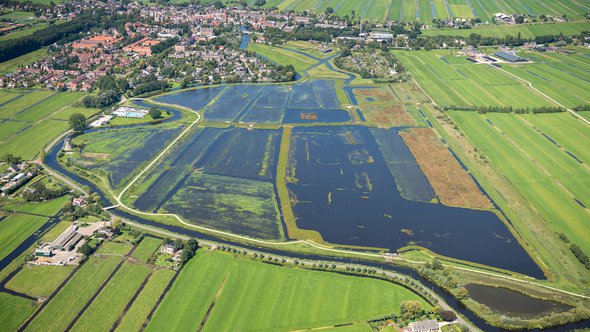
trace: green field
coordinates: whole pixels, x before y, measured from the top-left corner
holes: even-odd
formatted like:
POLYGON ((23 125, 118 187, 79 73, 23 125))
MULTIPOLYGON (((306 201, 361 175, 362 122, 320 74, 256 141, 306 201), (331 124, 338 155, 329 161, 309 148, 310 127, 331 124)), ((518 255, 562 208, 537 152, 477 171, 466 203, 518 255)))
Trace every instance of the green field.
POLYGON ((590 64, 587 57, 590 53, 586 50, 576 48, 573 54, 567 55, 563 54, 531 52, 521 53, 522 56, 533 61, 533 63, 504 65, 501 68, 531 83, 536 88, 567 107, 573 107, 579 105, 590 104, 590 95, 588 92, 590 89, 590 64))
POLYGON ((162 243, 162 239, 159 239, 151 237, 145 237, 134 251, 131 256, 143 262, 145 262, 158 248, 162 243))
POLYGON ((68 117, 75 112, 81 112, 88 116, 98 112, 98 109, 83 109, 77 108, 73 111, 70 106, 86 94, 78 92, 67 92, 59 93, 48 91, 35 90, 22 97, 0 107, 0 119, 7 119, 0 124, 0 153, 10 153, 18 155, 26 159, 33 159, 47 143, 69 128, 68 117))
POLYGON ((431 36, 442 35, 467 37, 473 33, 486 37, 503 37, 507 35, 516 36, 520 33, 522 38, 533 38, 536 36, 564 34, 562 35, 577 35, 584 31, 590 30, 590 23, 584 22, 568 22, 554 24, 550 23, 546 24, 516 25, 498 25, 482 26, 469 29, 430 29, 422 31, 424 36, 431 36))
POLYGON ((132 247, 132 245, 128 243, 124 243, 112 242, 110 241, 105 243, 101 246, 97 252, 97 253, 101 254, 114 255, 124 256, 123 255, 127 254, 132 247))
POLYGON ((212 252, 199 251, 197 255, 185 266, 174 285, 157 310, 147 329, 151 331, 172 330, 197 330, 206 312, 216 297, 216 302, 204 326, 205 331, 236 330, 289 330, 302 329, 362 321, 399 311, 399 304, 404 300, 422 300, 410 291, 400 286, 383 281, 345 276, 333 273, 285 268, 268 265, 233 257, 227 254, 212 252))
POLYGON ((6 285, 7 288, 35 297, 47 297, 70 275, 74 268, 73 266, 27 266, 25 265, 22 270, 9 281, 6 285))
POLYGON ((132 297, 150 272, 150 268, 145 265, 136 264, 125 262, 80 318, 73 327, 71 331, 106 331, 110 329, 132 297))
POLYGON ((91 257, 84 265, 31 323, 28 328, 28 331, 63 331, 69 324, 115 268, 121 261, 120 257, 112 257, 91 257))
POLYGON ((25 66, 37 61, 38 61, 47 56, 47 49, 40 49, 35 51, 34 51, 18 57, 4 62, 0 62, 0 74, 5 74, 13 71, 18 68, 19 64, 25 66))
POLYGON ((5 257, 17 247, 27 238, 32 234, 47 221, 47 218, 22 214, 12 214, 0 222, 0 243, 2 244, 0 247, 0 259, 5 257))
POLYGON ((42 202, 20 202, 10 201, 3 205, 2 205, 1 209, 8 211, 21 212, 43 215, 49 217, 53 216, 59 212, 63 207, 65 203, 69 200, 69 197, 65 196, 50 201, 42 202))
POLYGON ((168 284, 174 276, 175 272, 168 269, 162 269, 158 270, 154 270, 151 276, 141 292, 135 300, 132 305, 126 313, 120 323, 117 327, 116 331, 140 331, 142 326, 150 312, 165 289, 168 284))
POLYGON ((587 221, 590 217, 589 210, 580 205, 590 206, 590 176, 586 163, 590 162, 590 155, 582 142, 586 142, 590 137, 590 133, 585 124, 568 114, 526 115, 493 114, 481 115, 470 112, 450 112, 451 116, 463 131, 494 165, 557 232, 565 233, 571 241, 578 244, 586 253, 590 253, 590 242, 587 236, 587 221), (565 151, 569 152, 585 164, 582 164, 565 151), (542 134, 552 139, 559 147, 542 134), (487 123, 486 118, 494 124, 487 123), (568 128, 566 133, 562 128, 568 128))
POLYGON ((36 303, 30 300, 0 292, 0 330, 5 331, 16 331, 21 324, 33 313, 36 307, 36 303))
POLYGON ((455 51, 397 51, 395 54, 427 93, 431 96, 438 105, 466 106, 470 105, 481 106, 511 106, 515 108, 520 108, 546 106, 556 106, 551 102, 526 86, 519 80, 489 65, 475 64, 456 56, 455 51))
POLYGON ((277 47, 274 47, 256 43, 249 43, 248 49, 255 52, 260 55, 283 65, 293 65, 296 71, 301 73, 317 62, 316 60, 294 52, 277 47))
MULTIPOLYGON (((293 10, 299 12, 307 11, 317 14, 323 14, 328 7, 333 8, 337 16, 360 17, 364 20, 375 22, 383 22, 388 18, 394 21, 421 21, 430 23, 433 17, 440 19, 451 17, 471 18, 478 17, 484 22, 490 22, 495 13, 500 12, 513 14, 518 13, 538 16, 542 14, 556 16, 566 15, 570 19, 582 19, 584 14, 588 11, 590 4, 587 0, 545 0, 537 1, 529 0, 509 1, 503 0, 499 1, 489 0, 433 0, 434 6, 427 0, 365 0, 361 1, 349 0, 266 0, 265 8, 277 7, 284 12, 293 10), (446 9, 445 2, 449 4, 450 12, 446 9)), ((189 0, 173 0, 172 3, 187 3, 189 0)), ((254 0, 246 0, 249 6, 254 7, 254 0)), ((235 5, 235 0, 222 0, 229 4, 235 5)), ((201 3, 212 3, 212 0, 206 0, 201 3)))

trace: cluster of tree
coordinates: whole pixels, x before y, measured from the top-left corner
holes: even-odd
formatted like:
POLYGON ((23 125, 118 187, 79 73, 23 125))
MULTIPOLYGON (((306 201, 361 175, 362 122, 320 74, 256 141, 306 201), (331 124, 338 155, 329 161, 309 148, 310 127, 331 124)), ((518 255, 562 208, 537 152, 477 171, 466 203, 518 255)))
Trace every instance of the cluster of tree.
POLYGON ((31 190, 24 191, 21 196, 27 201, 42 201, 54 199, 63 196, 69 192, 69 190, 67 187, 58 185, 55 189, 51 189, 46 187, 42 182, 38 182, 30 186, 31 190))
POLYGON ((584 265, 586 269, 590 270, 590 260, 587 254, 584 252, 582 250, 577 244, 573 243, 572 242, 569 246, 570 250, 578 260, 580 263, 584 265))
POLYGON ((434 259, 431 263, 424 264, 418 271, 420 274, 437 285, 446 289, 452 289, 457 287, 457 283, 456 283, 448 272, 438 260, 434 259))
POLYGON ((557 233, 558 237, 565 243, 569 245, 570 250, 578 260, 579 262, 585 266, 585 268, 590 270, 590 259, 586 253, 576 244, 575 243, 571 243, 568 237, 563 233, 557 233))
POLYGON ((155 107, 151 107, 149 111, 149 115, 155 120, 160 119, 162 116, 162 111, 155 107))
POLYGON ((126 224, 117 221, 113 225, 112 230, 114 235, 119 235, 123 233, 123 231, 132 238, 131 243, 136 244, 140 242, 145 236, 145 233, 126 224))
POLYGON ((57 25, 50 25, 44 29, 36 31, 33 34, 3 41, 0 45, 0 63, 17 57, 36 50, 40 48, 66 39, 81 32, 85 32, 97 26, 101 23, 100 14, 83 14, 73 20, 57 25))
POLYGON ((0 161, 3 162, 12 164, 15 163, 19 163, 23 160, 22 157, 8 153, 6 153, 0 157, 0 161))
POLYGON ((155 75, 152 74, 139 79, 136 82, 136 84, 132 93, 136 96, 148 93, 155 91, 163 90, 169 87, 169 83, 163 80, 158 80, 155 75))
POLYGON ((402 319, 407 320, 415 320, 421 318, 425 313, 424 307, 421 302, 413 300, 407 300, 401 302, 400 307, 400 314, 402 319))
POLYGON ((76 64, 80 62, 78 56, 73 56, 71 57, 66 57, 62 59, 57 60, 53 59, 51 65, 52 68, 58 70, 69 70, 75 67, 76 64))
POLYGON ((153 54, 156 54, 161 53, 171 47, 178 42, 178 38, 169 38, 155 45, 152 45, 150 48, 153 54))
POLYGON ((96 249, 91 246, 90 246, 88 242, 85 242, 78 250, 78 252, 88 257, 92 255, 94 252, 95 250, 96 249))
POLYGON ((297 72, 296 71, 292 65, 285 65, 287 66, 279 65, 275 65, 272 72, 269 75, 273 81, 284 82, 288 82, 293 81, 297 78, 296 77, 297 72))
POLYGON ((87 108, 102 108, 110 106, 120 101, 120 95, 117 91, 113 90, 107 90, 109 91, 102 92, 97 96, 87 96, 83 99, 82 104, 87 108))
POLYGON ((125 93, 129 88, 129 82, 124 78, 114 78, 114 75, 106 75, 101 77, 94 83, 94 87, 99 89, 101 92, 114 91, 121 93, 125 93))
POLYGON ((289 33, 278 28, 267 28, 264 32, 265 38, 275 44, 279 44, 287 40, 301 40, 308 41, 313 40, 323 42, 331 42, 334 37, 341 36, 351 36, 358 35, 358 30, 353 28, 347 29, 323 28, 319 28, 308 26, 301 24, 289 33))
MULTIPOLYGON (((383 82, 397 82, 405 80, 405 75, 400 75, 405 72, 405 69, 399 60, 390 52, 388 50, 386 46, 382 44, 371 43, 363 50, 359 51, 360 57, 370 58, 367 53, 371 53, 371 56, 378 56, 385 60, 388 66, 395 69, 398 74, 393 78, 389 75, 378 70, 374 70, 369 66, 365 66, 361 68, 347 66, 346 63, 359 63, 358 59, 354 59, 356 54, 353 54, 349 48, 344 49, 334 60, 334 64, 339 68, 359 74, 363 79, 374 79, 383 82), (375 47, 379 44, 379 48, 375 47)), ((363 62, 361 58, 359 62, 363 62)))
POLYGON ((87 203, 88 203, 85 207, 75 206, 70 201, 65 204, 64 209, 64 219, 70 221, 74 221, 87 216, 95 216, 104 220, 108 220, 110 216, 107 212, 102 209, 100 197, 97 193, 91 193, 86 199, 87 203))
POLYGON ((182 266, 186 264, 195 254, 198 248, 198 243, 196 239, 191 238, 185 242, 179 239, 173 241, 169 239, 164 239, 163 244, 174 244, 174 252, 182 250, 180 258, 180 265, 182 266))
POLYGON ((75 131, 82 131, 87 128, 86 118, 83 114, 79 113, 75 113, 70 116, 69 121, 70 128, 74 130, 75 131))
POLYGON ((573 110, 577 112, 582 111, 590 111, 590 104, 584 104, 582 105, 578 105, 574 107, 573 106, 573 110))
POLYGON ((548 106, 528 108, 514 108, 511 106, 444 106, 439 109, 446 111, 450 110, 469 111, 476 111, 481 114, 490 113, 506 113, 525 114, 554 113, 563 112, 566 110, 564 108, 555 106, 548 106))

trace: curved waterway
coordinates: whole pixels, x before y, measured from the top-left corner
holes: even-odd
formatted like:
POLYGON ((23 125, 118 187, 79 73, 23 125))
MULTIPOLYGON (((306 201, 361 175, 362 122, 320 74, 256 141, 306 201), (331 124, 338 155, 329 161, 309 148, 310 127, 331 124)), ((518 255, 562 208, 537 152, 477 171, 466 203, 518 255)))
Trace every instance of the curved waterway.
MULTIPOLYGON (((452 296, 445 292, 413 270, 396 266, 357 259, 349 259, 330 256, 312 255, 299 254, 287 251, 267 249, 239 243, 196 231, 176 226, 168 225, 163 224, 142 218, 117 209, 114 209, 109 211, 116 215, 140 224, 165 230, 171 232, 200 239, 214 241, 230 245, 237 246, 270 254, 302 259, 321 260, 333 261, 345 263, 357 264, 390 270, 409 276, 419 281, 424 285, 432 290, 455 310, 463 315, 476 326, 485 331, 501 331, 503 330, 490 325, 469 310, 452 296)), ((92 183, 65 169, 57 161, 57 156, 61 148, 61 144, 56 144, 47 155, 46 160, 46 164, 53 169, 59 172, 80 184, 88 187, 100 196, 105 206, 114 205, 98 187, 92 183)), ((585 328, 590 328, 590 320, 586 320, 577 323, 573 323, 542 330, 543 331, 558 331, 571 330, 585 328)))

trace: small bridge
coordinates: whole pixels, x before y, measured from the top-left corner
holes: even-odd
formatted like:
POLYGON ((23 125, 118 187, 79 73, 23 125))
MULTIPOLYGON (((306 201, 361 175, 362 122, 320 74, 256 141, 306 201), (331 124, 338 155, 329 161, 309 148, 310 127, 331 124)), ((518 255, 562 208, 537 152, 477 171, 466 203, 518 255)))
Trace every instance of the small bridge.
POLYGON ((114 209, 120 206, 119 204, 115 205, 114 205, 102 208, 105 210, 109 210, 114 209))

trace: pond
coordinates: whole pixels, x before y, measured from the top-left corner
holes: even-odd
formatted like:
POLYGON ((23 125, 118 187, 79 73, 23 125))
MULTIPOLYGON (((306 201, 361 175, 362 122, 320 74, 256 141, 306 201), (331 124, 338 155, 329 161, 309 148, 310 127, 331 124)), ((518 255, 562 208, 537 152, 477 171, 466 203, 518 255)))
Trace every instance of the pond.
POLYGON ((485 305, 494 311, 501 313, 508 316, 525 317, 538 316, 546 313, 555 312, 562 312, 571 309, 571 306, 557 302, 539 299, 531 297, 510 289, 501 287, 495 287, 476 284, 468 284, 464 286, 468 291, 471 299, 485 305))

